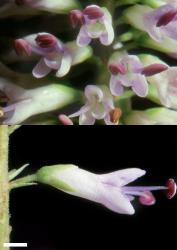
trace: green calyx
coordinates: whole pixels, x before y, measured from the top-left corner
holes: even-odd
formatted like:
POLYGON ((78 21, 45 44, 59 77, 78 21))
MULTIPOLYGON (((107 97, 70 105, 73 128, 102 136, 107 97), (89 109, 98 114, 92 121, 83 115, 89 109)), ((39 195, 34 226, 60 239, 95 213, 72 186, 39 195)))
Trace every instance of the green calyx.
POLYGON ((68 192, 75 192, 75 190, 69 185, 65 182, 60 179, 58 175, 61 172, 67 170, 71 168, 78 168, 74 165, 70 164, 66 165, 59 165, 47 166, 43 167, 39 170, 38 170, 36 174, 37 182, 49 185, 63 191, 68 192))

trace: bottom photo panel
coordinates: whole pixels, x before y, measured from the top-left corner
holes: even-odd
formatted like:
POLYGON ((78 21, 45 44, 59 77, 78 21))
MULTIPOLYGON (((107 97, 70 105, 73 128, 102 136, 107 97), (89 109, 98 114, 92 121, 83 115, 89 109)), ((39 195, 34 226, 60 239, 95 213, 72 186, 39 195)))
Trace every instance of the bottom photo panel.
POLYGON ((99 249, 118 250, 138 249, 177 250, 176 230, 177 220, 177 198, 176 193, 177 171, 177 127, 160 126, 152 127, 137 127, 108 127, 28 126, 11 126, 1 125, 0 130, 0 250, 18 249, 41 250, 99 249))

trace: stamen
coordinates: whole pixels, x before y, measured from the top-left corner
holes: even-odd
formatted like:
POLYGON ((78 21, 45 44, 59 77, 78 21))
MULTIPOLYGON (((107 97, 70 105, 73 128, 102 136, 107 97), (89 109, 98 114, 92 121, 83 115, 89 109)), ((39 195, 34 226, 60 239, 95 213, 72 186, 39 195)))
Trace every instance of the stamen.
POLYGON ((86 7, 83 11, 83 14, 88 16, 88 18, 92 20, 100 18, 104 16, 104 13, 99 6, 93 5, 91 6, 86 7))
POLYGON ((73 123, 71 119, 67 116, 62 114, 63 115, 59 115, 59 118, 58 116, 60 123, 61 121, 62 125, 73 125, 73 123))
POLYGON ((165 190, 168 188, 165 186, 127 186, 123 188, 125 192, 132 191, 142 191, 140 192, 149 191, 156 191, 161 190, 165 190))
POLYGON ((154 204, 156 200, 151 191, 165 190, 169 189, 165 186, 132 186, 134 187, 129 186, 125 186, 124 188, 123 186, 123 192, 127 195, 139 196, 139 200, 140 204, 149 206, 154 204))
POLYGON ((126 74, 127 71, 124 65, 120 63, 118 64, 111 64, 109 65, 109 69, 111 73, 111 74, 116 75, 120 73, 121 74, 126 74))
POLYGON ((43 35, 38 35, 36 39, 35 39, 37 44, 38 44, 39 47, 44 48, 49 48, 53 47, 57 44, 57 40, 56 37, 52 36, 54 35, 46 34, 41 34, 43 35))
POLYGON ((175 179, 169 179, 166 184, 167 189, 166 194, 166 195, 168 199, 172 199, 176 193, 176 184, 174 180, 175 179))
POLYGON ((162 72, 167 70, 168 68, 169 67, 163 64, 153 64, 151 65, 150 65, 146 67, 143 68, 141 72, 143 74, 148 77, 152 76, 156 74, 158 74, 162 72))
POLYGON ((156 25, 158 27, 165 26, 169 24, 174 18, 177 14, 177 10, 173 10, 169 11, 170 12, 164 14, 164 15, 161 16, 156 25))
POLYGON ((140 204, 148 206, 154 205, 156 200, 152 193, 149 191, 147 191, 143 193, 142 196, 139 197, 139 200, 140 204))
POLYGON ((79 25, 85 24, 84 23, 84 18, 83 13, 79 10, 72 10, 69 15, 70 21, 73 28, 75 28, 79 25))
POLYGON ((16 39, 14 43, 14 48, 17 54, 20 55, 30 56, 32 52, 31 48, 28 43, 28 42, 23 39, 16 39))
POLYGON ((110 112, 110 118, 111 122, 115 124, 118 123, 120 118, 122 114, 122 110, 120 108, 116 108, 111 111, 110 112))

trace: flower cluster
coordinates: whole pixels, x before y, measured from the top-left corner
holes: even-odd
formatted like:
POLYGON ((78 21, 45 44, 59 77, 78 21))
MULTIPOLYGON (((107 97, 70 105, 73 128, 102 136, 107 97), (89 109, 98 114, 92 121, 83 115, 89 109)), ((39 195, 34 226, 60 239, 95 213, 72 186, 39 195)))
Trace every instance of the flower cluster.
MULTIPOLYGON (((132 120, 132 116, 137 117, 136 124, 142 123, 135 114, 149 115, 145 123, 151 124, 150 120, 159 120, 151 115, 153 108, 167 112, 167 116, 162 119, 161 124, 169 124, 167 117, 171 117, 171 124, 177 124, 172 113, 177 111, 177 69, 176 65, 177 51, 177 0, 169 1, 165 0, 139 1, 126 1, 120 0, 118 4, 113 0, 109 3, 102 6, 97 5, 97 1, 90 5, 81 6, 78 0, 59 1, 40 0, 36 1, 30 0, 16 0, 12 1, 3 1, 0 7, 1 19, 10 17, 21 24, 24 17, 30 21, 30 32, 25 26, 25 30, 17 30, 13 44, 2 53, 0 67, 1 87, 0 91, 1 123, 6 124, 26 123, 48 124, 49 119, 53 124, 71 125, 75 123, 80 125, 105 124, 109 125, 128 124, 132 120), (64 93, 57 102, 62 105, 56 105, 55 93, 51 94, 48 102, 42 90, 51 85, 66 86, 64 93), (31 98, 28 91, 40 96, 37 100, 31 109, 31 98), (26 111, 26 115, 22 115, 17 108, 17 102, 26 111), (42 120, 37 118, 40 113, 45 113, 42 120), (19 119, 11 119, 13 114, 18 114, 19 119), (86 84, 84 92, 82 94, 83 85, 78 85, 82 83, 86 84), (156 50, 161 52, 157 58, 156 50), (41 111, 38 106, 46 107, 41 111), (146 99, 150 100, 147 108, 146 99), (35 32, 31 33, 31 28, 34 28, 35 32), (65 111, 60 110, 65 105, 65 111), (134 101, 137 105, 134 110, 134 101), (119 11, 114 12, 118 7, 119 11), (35 120, 31 119, 35 115, 35 120), (79 116, 79 121, 75 118, 79 116), (56 115, 56 109, 59 114, 56 115), (55 13, 55 15, 48 14, 55 13)), ((2 35, 3 45, 6 37, 2 35)))

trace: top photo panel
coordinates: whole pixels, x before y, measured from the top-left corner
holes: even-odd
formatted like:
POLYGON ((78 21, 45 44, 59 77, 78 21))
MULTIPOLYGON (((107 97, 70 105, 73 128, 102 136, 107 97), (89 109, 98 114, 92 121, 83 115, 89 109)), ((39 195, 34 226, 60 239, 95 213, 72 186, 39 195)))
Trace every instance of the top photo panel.
POLYGON ((53 0, 0 0, 0 7, 0 125, 20 125, 24 124, 35 125, 163 125, 177 125, 177 119, 177 0, 53 0))

